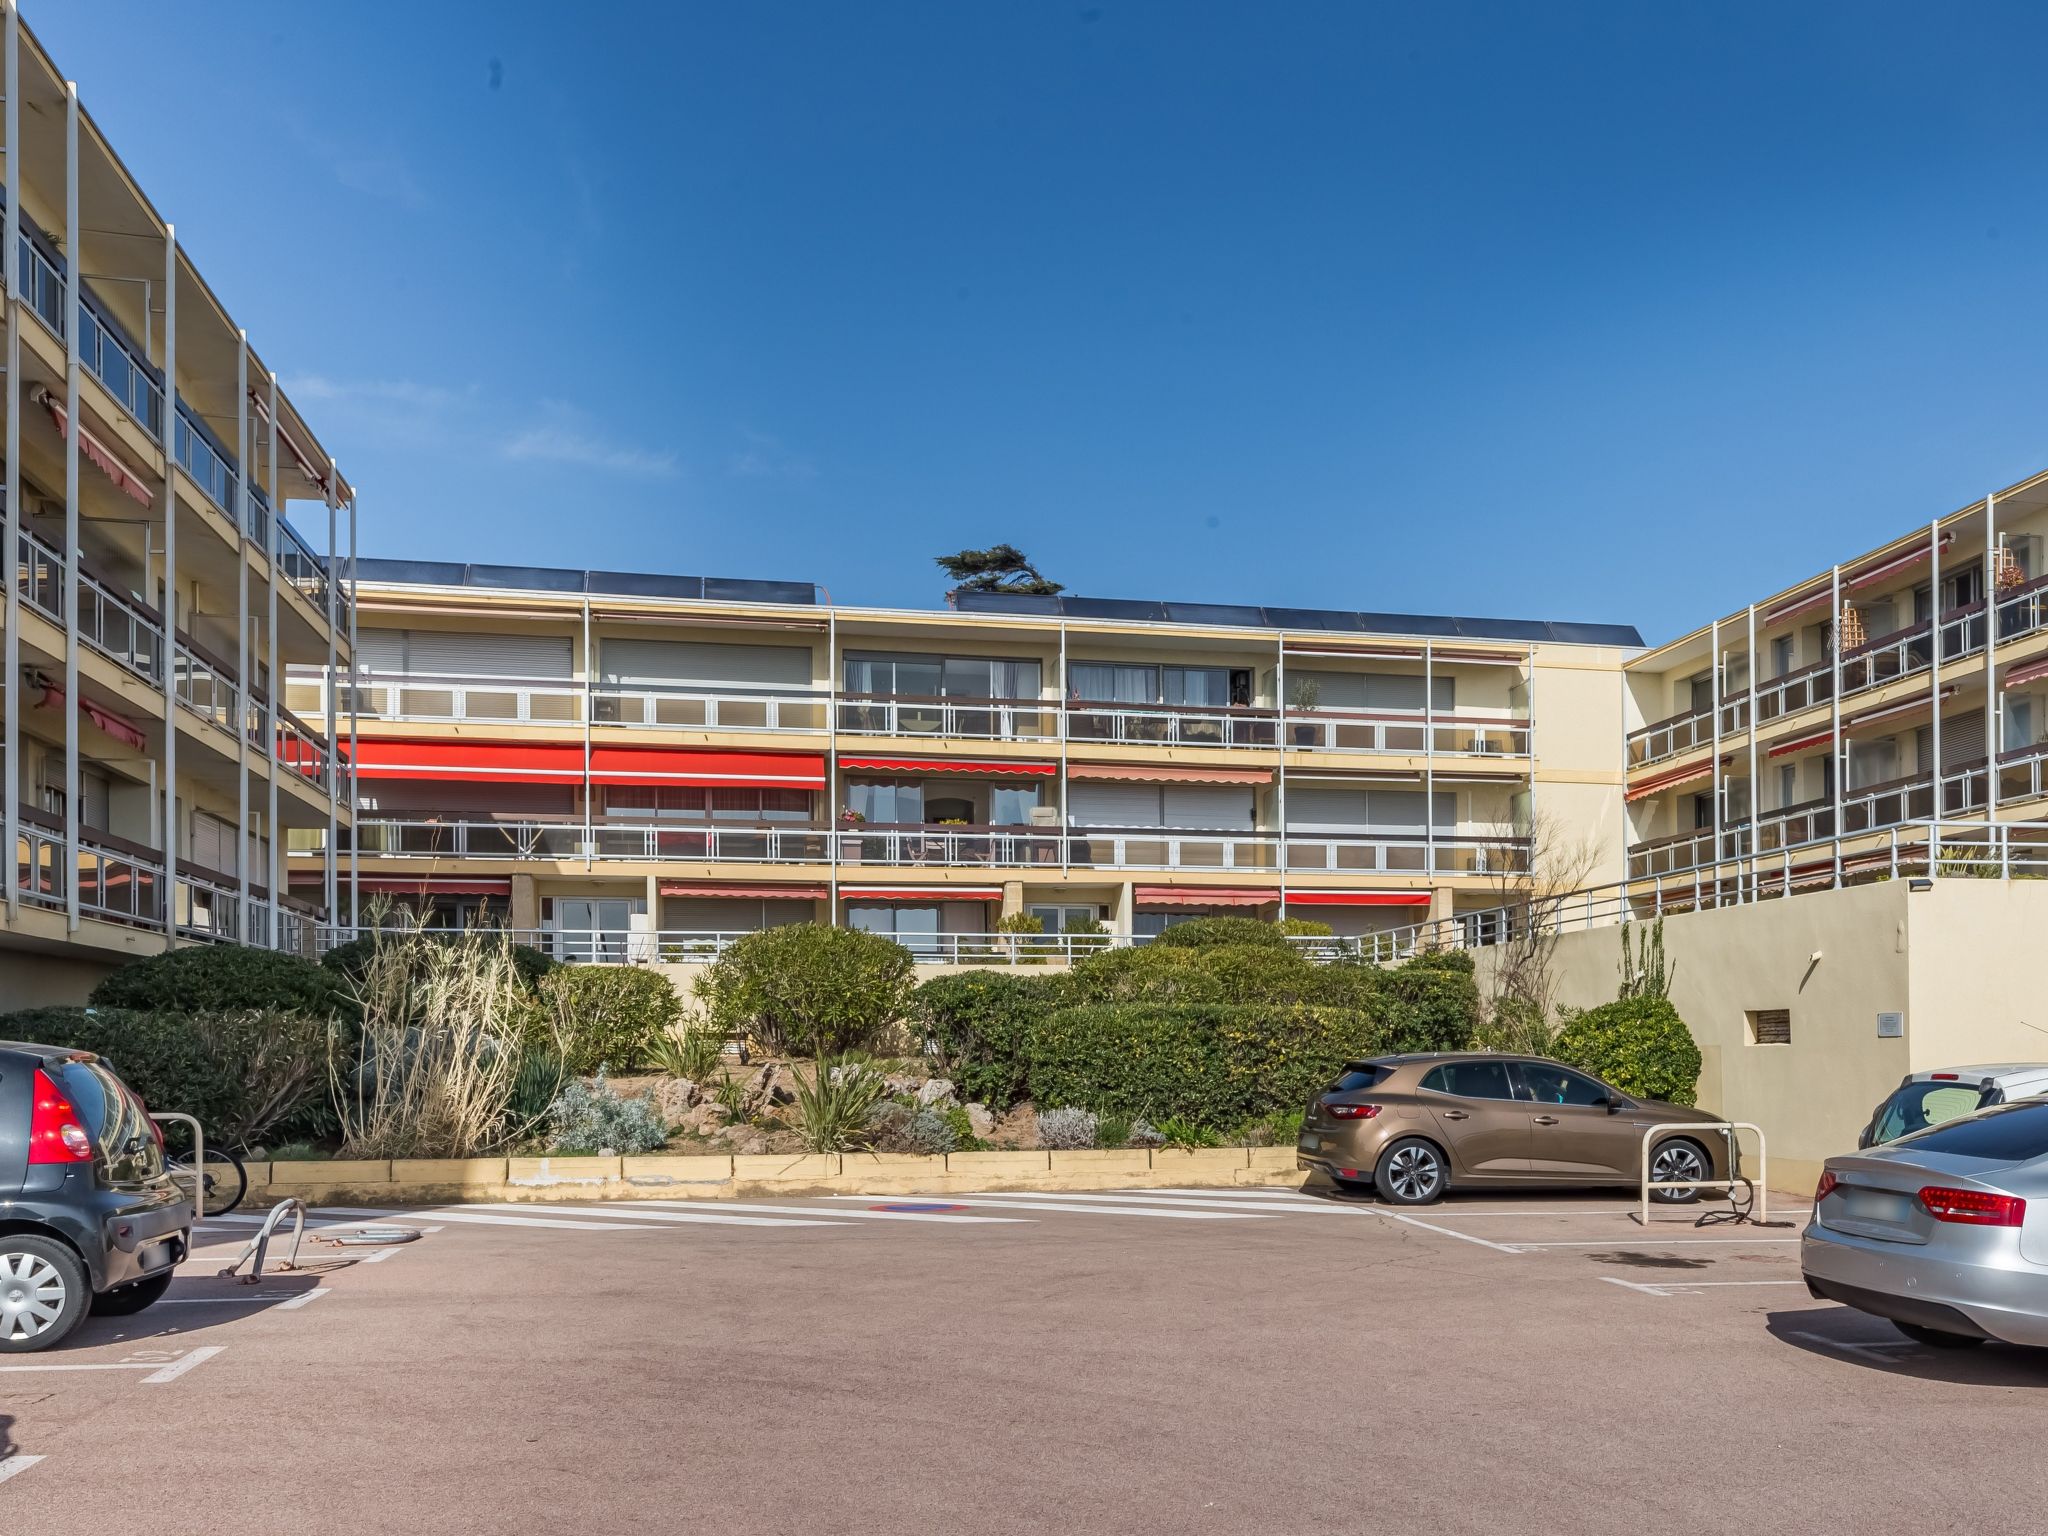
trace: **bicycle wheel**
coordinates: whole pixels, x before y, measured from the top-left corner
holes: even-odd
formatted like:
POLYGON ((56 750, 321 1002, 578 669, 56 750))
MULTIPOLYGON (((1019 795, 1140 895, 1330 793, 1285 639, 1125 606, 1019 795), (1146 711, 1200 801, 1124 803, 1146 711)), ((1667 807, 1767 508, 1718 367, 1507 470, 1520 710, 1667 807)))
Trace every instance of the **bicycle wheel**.
MULTIPOLYGON (((219 1147, 208 1147, 205 1151, 200 1179, 203 1184, 203 1213, 206 1218, 230 1213, 239 1205, 246 1194, 247 1173, 239 1160, 219 1147)), ((166 1171, 189 1195, 194 1193, 195 1181, 193 1166, 189 1157, 166 1159, 166 1171)))

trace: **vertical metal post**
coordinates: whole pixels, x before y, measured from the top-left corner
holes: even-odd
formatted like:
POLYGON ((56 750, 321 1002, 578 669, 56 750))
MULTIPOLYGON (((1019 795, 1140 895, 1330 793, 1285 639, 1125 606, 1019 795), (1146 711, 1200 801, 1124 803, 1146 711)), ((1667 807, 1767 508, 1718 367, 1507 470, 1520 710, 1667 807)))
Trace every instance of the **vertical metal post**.
POLYGON ((586 574, 582 606, 582 664, 584 692, 582 744, 583 850, 586 873, 592 873, 594 845, 593 793, 591 767, 593 702, 594 694, 592 622, 586 574))
POLYGON ((1929 839, 1930 876, 1939 861, 1944 800, 1941 725, 1942 706, 1941 677, 1943 624, 1941 602, 1940 521, 1937 517, 1930 524, 1931 689, 1932 693, 1931 729, 1931 750, 1933 787, 1931 828, 1929 839))
POLYGON ((1839 888, 1842 883, 1843 790, 1847 767, 1846 754, 1841 728, 1841 598, 1840 567, 1837 563, 1831 570, 1831 616, 1828 639, 1831 662, 1831 722, 1830 755, 1832 787, 1832 887, 1839 888))
POLYGON ((236 381, 237 401, 237 448, 235 516, 238 527, 237 674, 237 706, 235 728, 237 740, 237 940, 247 945, 251 938, 249 865, 251 861, 249 783, 250 645, 249 557, 250 481, 248 387, 248 344, 245 330, 238 330, 236 381))
POLYGON ((1430 882, 1433 908, 1435 866, 1434 791, 1434 773, 1433 764, 1435 739, 1433 657, 1433 643, 1425 641, 1423 650, 1424 672, 1424 778, 1425 866, 1430 882))
POLYGON ((1537 763, 1533 706, 1536 669, 1536 647, 1532 644, 1527 651, 1525 690, 1525 713, 1528 719, 1527 733, 1528 771, 1528 813, 1531 826, 1531 855, 1533 861, 1535 820, 1537 813, 1537 763))
POLYGON ((836 631, 836 604, 827 608, 828 734, 827 772, 823 797, 825 801, 829 873, 828 884, 828 926, 838 927, 839 905, 839 837, 837 748, 839 653, 836 631))
POLYGON ((179 706, 177 695, 178 651, 177 495, 176 480, 177 385, 176 380, 176 296, 177 244, 174 226, 165 225, 165 295, 163 366, 165 399, 163 516, 165 521, 162 601, 165 733, 163 789, 164 806, 162 850, 165 871, 166 949, 176 948, 178 936, 178 857, 180 824, 178 808, 177 765, 179 706))
POLYGON ((1747 899, 1753 901, 1758 897, 1757 878, 1757 862, 1760 846, 1761 812, 1761 789, 1757 752, 1758 678, 1760 670, 1756 636, 1755 607, 1753 603, 1747 607, 1746 623, 1747 667, 1748 671, 1747 746, 1749 784, 1748 863, 1747 899))
POLYGON ((1723 832, 1724 822, 1722 799, 1724 790, 1721 753, 1721 673, 1722 663, 1719 638, 1719 619, 1710 624, 1710 703, 1712 723, 1711 732, 1711 829, 1716 905, 1719 905, 1721 882, 1720 864, 1724 854, 1723 832))
MULTIPOLYGON (((350 855, 350 916, 352 931, 360 923, 360 902, 359 838, 353 831, 359 805, 359 756, 358 741, 359 701, 361 684, 358 655, 358 526, 357 493, 352 487, 348 499, 348 557, 349 731, 347 801, 352 827, 350 855)), ((339 496, 341 484, 337 469, 330 460, 330 477, 339 496)))
MULTIPOLYGON (((325 723, 328 757, 328 818, 323 867, 323 898, 327 923, 338 926, 338 778, 341 770, 337 760, 338 691, 337 664, 338 589, 340 578, 337 556, 337 512, 340 490, 337 466, 330 456, 324 499, 327 511, 325 612, 327 632, 327 652, 324 679, 325 723)), ((353 649, 351 645, 351 669, 353 674, 353 649)), ((351 925, 356 918, 351 910, 351 925)))
POLYGON ((1996 578, 1997 574, 1995 496, 1987 495, 1985 503, 1984 606, 1985 637, 1984 652, 1985 686, 1984 724, 1986 785, 1983 817, 1987 823, 1995 822, 1998 808, 1997 760, 2001 744, 1998 731, 1997 634, 1996 578))
POLYGON ((4 272, 6 313, 5 522, 4 674, 0 681, 0 775, 4 775, 5 905, 10 922, 18 916, 20 880, 20 777, 24 758, 19 727, 20 662, 19 657, 20 599, 20 466, 19 211, 21 199, 18 43, 19 17, 16 0, 0 0, 4 13, 4 161, 6 191, 4 217, 4 260, 0 260, 0 272, 4 272))
POLYGON ((1068 776, 1068 745, 1069 739, 1067 661, 1068 635, 1066 621, 1062 619, 1057 630, 1059 644, 1056 685, 1056 710, 1059 756, 1060 859, 1063 878, 1070 872, 1071 835, 1068 776))
POLYGON ((272 371, 268 373, 268 489, 270 509, 266 535, 268 572, 266 617, 267 669, 265 740, 267 771, 266 827, 269 853, 267 863, 268 915, 267 948, 280 949, 280 880, 282 869, 278 814, 280 765, 278 747, 279 696, 282 688, 277 632, 280 528, 283 514, 278 467, 279 440, 277 375, 272 371))
MULTIPOLYGON (((64 833, 67 931, 75 931, 80 925, 80 849, 79 652, 78 613, 80 533, 79 460, 81 354, 79 350, 81 283, 78 141, 79 109, 75 82, 65 82, 66 245, 65 322, 67 431, 65 435, 65 663, 64 667, 65 731, 64 833)), ((11 479, 21 478, 18 461, 6 466, 11 479)), ((11 690, 19 684, 12 675, 4 681, 11 690)), ((9 551, 9 559, 18 558, 18 551, 9 551)))
POLYGON ((1285 633, 1276 633, 1276 697, 1278 728, 1276 732, 1277 762, 1276 787, 1277 851, 1279 904, 1277 910, 1278 916, 1284 920, 1286 913, 1289 849, 1286 807, 1286 780, 1288 735, 1285 633))

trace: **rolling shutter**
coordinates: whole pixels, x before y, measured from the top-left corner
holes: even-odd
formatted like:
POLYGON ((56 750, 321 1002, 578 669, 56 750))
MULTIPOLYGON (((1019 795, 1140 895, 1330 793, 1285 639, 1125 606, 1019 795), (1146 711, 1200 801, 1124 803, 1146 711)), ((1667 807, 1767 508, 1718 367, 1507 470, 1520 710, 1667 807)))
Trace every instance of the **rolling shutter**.
POLYGON ((1128 827, 1149 828, 1166 826, 1160 786, 1089 782, 1082 782, 1069 785, 1069 820, 1072 825, 1083 827, 1128 827))
POLYGON ((1364 789, 1328 788, 1291 788, 1286 797, 1286 825, 1290 832, 1350 833, 1364 830, 1368 823, 1366 793, 1364 789))
POLYGON ((1164 789, 1164 825, 1172 828, 1202 830, 1250 830, 1253 825, 1253 792, 1249 787, 1168 785, 1164 789))
POLYGON ((573 641, 567 637, 496 634, 474 634, 390 629, 364 631, 358 636, 357 651, 364 670, 374 675, 444 676, 566 680, 573 676, 573 641))
POLYGON ((627 687, 662 687, 695 686, 728 689, 809 689, 813 683, 812 653, 809 647, 745 645, 687 641, 606 639, 601 646, 602 681, 607 685, 627 687))

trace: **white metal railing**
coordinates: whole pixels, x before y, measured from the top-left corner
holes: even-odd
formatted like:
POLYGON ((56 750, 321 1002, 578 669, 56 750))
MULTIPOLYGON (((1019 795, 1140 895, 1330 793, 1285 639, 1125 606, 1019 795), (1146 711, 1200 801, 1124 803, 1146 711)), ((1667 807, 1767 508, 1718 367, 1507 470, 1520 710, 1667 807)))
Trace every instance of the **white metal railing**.
POLYGON ((239 892, 201 877, 180 871, 177 880, 174 911, 178 932, 191 937, 239 942, 244 933, 239 892))
POLYGON ((330 766, 330 757, 324 738, 289 711, 281 708, 278 713, 274 758, 277 763, 295 772, 316 786, 326 788, 330 766))
POLYGON ((1372 715, 1290 710, 1282 714, 1280 737, 1289 749, 1339 753, 1477 756, 1522 756, 1530 751, 1530 725, 1526 720, 1489 716, 1463 717, 1418 711, 1372 715))
POLYGON ((160 863, 147 860, 129 852, 111 849, 81 836, 77 864, 78 906, 84 912, 111 921, 161 927, 163 919, 162 898, 163 869, 160 863))
POLYGON ((598 685, 592 692, 591 716, 595 723, 658 728, 690 728, 727 731, 825 731, 827 711, 826 696, 815 692, 759 693, 710 691, 698 689, 653 689, 598 685))
MULTIPOLYGON (((161 626, 95 577, 80 570, 78 630, 82 641, 154 683, 162 678, 163 635, 161 626)), ((16 580, 23 599, 58 624, 65 622, 66 560, 61 553, 24 529, 19 535, 16 580)))
POLYGON ((18 829, 15 854, 15 882, 22 899, 37 905, 62 908, 68 898, 64 836, 24 823, 18 829))
POLYGON ((1067 733, 1069 740, 1093 743, 1271 749, 1278 743, 1278 716, 1273 712, 1249 709, 1208 711, 1075 700, 1066 705, 1067 733))
POLYGON ((231 678, 179 642, 174 651, 176 674, 174 686, 177 698, 183 705, 227 730, 234 731, 238 690, 231 678))
POLYGON ((1058 738, 1060 709, 1056 704, 1023 700, 867 695, 841 698, 838 707, 838 729, 842 734, 992 740, 1048 741, 1058 738))
POLYGON ((1284 840, 1289 871, 1442 874, 1481 874, 1509 872, 1526 866, 1531 845, 1527 839, 1444 835, 1432 840, 1418 836, 1307 837, 1291 833, 1284 840))

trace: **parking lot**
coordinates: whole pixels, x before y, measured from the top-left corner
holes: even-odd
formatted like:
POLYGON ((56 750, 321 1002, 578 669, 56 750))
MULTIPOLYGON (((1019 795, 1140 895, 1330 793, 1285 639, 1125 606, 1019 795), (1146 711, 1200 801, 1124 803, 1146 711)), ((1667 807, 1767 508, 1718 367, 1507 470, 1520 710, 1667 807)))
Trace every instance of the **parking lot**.
POLYGON ((214 1274, 250 1224, 216 1223, 164 1303, 132 1319, 89 1321, 64 1349, 0 1363, 0 1501, 36 1508, 47 1531, 102 1530, 103 1515, 65 1492, 118 1464, 122 1485, 161 1490, 161 1530, 528 1531, 541 1528, 899 1531, 1280 1531, 1371 1528, 1397 1519, 1447 1531, 2006 1531, 2048 1488, 2032 1446, 2048 1431, 2048 1360, 1996 1346, 1957 1355, 1911 1345, 1886 1324, 1810 1299, 1797 1278, 1798 1201, 1762 1229, 1661 1209, 1645 1231, 1620 1197, 1467 1197, 1412 1211, 1288 1190, 1234 1190, 450 1207, 397 1214, 426 1235, 408 1245, 343 1251, 315 1241, 377 1212, 319 1212, 298 1271, 243 1287, 214 1274))

